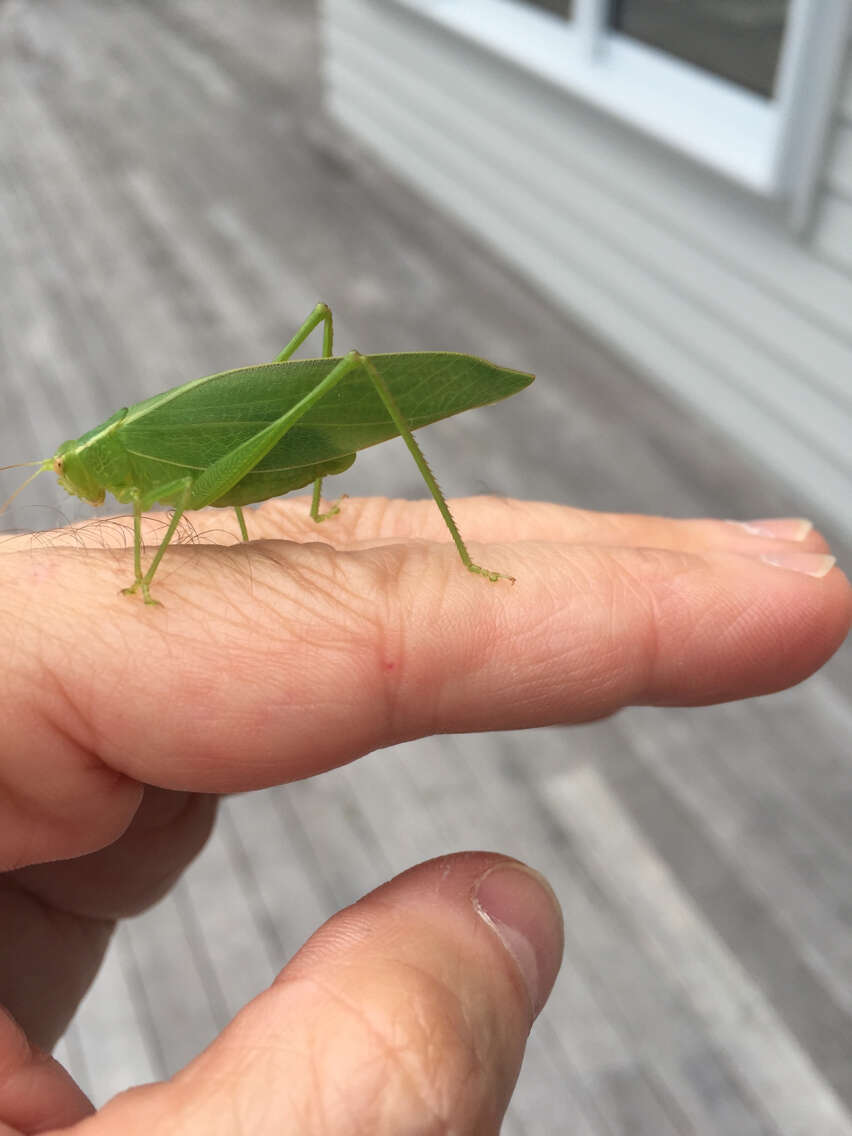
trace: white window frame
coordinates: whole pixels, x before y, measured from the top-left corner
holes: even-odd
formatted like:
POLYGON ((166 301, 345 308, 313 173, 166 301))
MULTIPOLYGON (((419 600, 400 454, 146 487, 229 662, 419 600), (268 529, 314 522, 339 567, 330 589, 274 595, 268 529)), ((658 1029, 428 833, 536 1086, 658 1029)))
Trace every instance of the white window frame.
POLYGON ((849 37, 850 0, 792 0, 781 49, 774 95, 771 100, 608 28, 608 0, 575 0, 572 21, 515 0, 394 0, 515 62, 553 84, 627 122, 758 194, 788 202, 792 226, 799 229, 806 224, 849 37))

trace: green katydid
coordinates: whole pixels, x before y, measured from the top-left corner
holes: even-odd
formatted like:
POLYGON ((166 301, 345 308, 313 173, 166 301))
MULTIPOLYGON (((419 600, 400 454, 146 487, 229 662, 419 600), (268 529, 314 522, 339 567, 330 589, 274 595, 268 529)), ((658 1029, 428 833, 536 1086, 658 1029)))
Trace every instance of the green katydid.
POLYGON ((320 522, 338 511, 336 504, 324 515, 319 510, 323 477, 345 471, 355 460, 357 451, 401 435, 442 515, 466 569, 494 581, 510 576, 474 565, 438 485, 411 431, 468 409, 490 404, 520 391, 533 380, 533 375, 499 367, 477 357, 447 352, 417 352, 366 356, 354 350, 334 358, 331 309, 319 303, 274 362, 212 375, 186 383, 120 411, 79 438, 62 444, 51 459, 44 460, 1 510, 41 472, 52 469, 67 492, 99 506, 108 492, 134 509, 134 582, 124 593, 141 592, 146 604, 156 604, 149 591, 153 578, 185 510, 210 506, 235 508, 243 540, 249 539, 242 507, 314 483, 311 517, 320 522), (142 571, 141 516, 156 502, 174 507, 171 520, 146 572, 142 571), (290 358, 319 325, 324 325, 322 358, 294 360, 290 358))

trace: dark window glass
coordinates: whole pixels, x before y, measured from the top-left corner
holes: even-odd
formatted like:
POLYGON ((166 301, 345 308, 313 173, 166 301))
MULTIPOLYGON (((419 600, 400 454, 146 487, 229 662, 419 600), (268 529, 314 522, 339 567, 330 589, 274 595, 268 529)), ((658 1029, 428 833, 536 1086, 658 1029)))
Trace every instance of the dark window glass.
POLYGON ((573 0, 525 0, 530 6, 552 12, 568 18, 572 17, 573 0))
POLYGON ((612 0, 610 24, 623 33, 767 97, 772 95, 784 28, 791 0, 612 0))

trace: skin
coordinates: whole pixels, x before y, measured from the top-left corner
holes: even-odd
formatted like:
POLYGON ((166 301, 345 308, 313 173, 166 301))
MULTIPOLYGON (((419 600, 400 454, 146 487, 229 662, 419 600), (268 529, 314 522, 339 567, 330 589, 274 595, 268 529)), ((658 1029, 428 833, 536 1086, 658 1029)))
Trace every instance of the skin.
MULTIPOLYGON (((337 766, 377 747, 435 732, 498 729, 592 720, 628 704, 691 705, 759 695, 797 683, 819 668, 841 643, 852 620, 852 590, 839 568, 829 568, 824 539, 793 520, 754 531, 726 522, 601 515, 549 505, 483 499, 455 502, 453 511, 480 556, 512 568, 516 586, 477 580, 464 571, 432 502, 352 501, 318 534, 303 500, 270 502, 248 515, 252 544, 242 546, 232 512, 192 515, 200 543, 176 547, 157 579, 166 607, 152 611, 120 597, 133 551, 127 518, 0 542, 0 924, 0 998, 14 1018, 0 1016, 0 1135, 66 1130, 89 1134, 274 1132, 300 1134, 496 1133, 519 1068, 528 1029, 556 977, 561 950, 561 924, 554 898, 540 878, 494 853, 469 853, 417 866, 332 918, 207 1050, 169 1081, 122 1093, 96 1115, 66 1074, 41 1051, 59 1036, 97 968, 115 919, 141 910, 163 894, 202 845, 212 823, 216 794, 271 785, 337 766)), ((144 522, 149 542, 163 531, 161 515, 144 522)))

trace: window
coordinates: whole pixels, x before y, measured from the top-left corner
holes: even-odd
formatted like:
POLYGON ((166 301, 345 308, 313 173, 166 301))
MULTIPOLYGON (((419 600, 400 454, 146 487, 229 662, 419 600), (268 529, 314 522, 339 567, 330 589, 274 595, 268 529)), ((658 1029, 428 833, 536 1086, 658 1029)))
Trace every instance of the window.
POLYGON ((536 8, 540 8, 553 13, 570 18, 573 14, 573 5, 572 0, 524 0, 536 8))
POLYGON ((581 99, 626 122, 760 194, 788 200, 793 227, 804 225, 850 27, 850 0, 392 0, 423 13, 581 99))
POLYGON ((772 97, 785 26, 789 13, 790 0, 644 0, 613 0, 609 23, 614 29, 766 97, 772 97))

